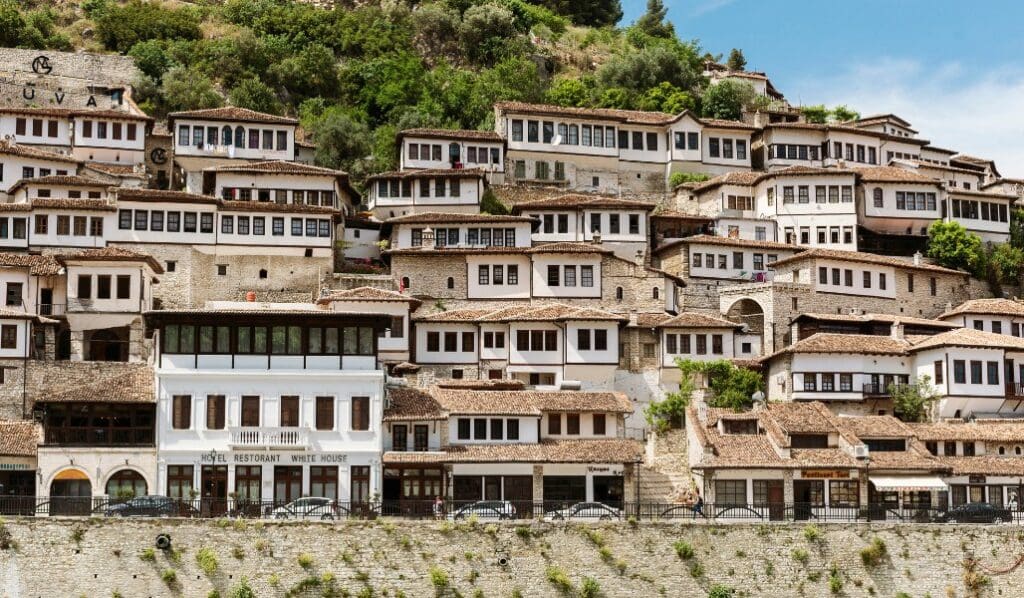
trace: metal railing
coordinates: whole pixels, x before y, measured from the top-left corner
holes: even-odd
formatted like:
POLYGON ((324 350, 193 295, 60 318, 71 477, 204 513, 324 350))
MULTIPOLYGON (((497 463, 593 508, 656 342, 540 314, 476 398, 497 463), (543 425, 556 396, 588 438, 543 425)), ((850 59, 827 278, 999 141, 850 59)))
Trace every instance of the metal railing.
POLYGON ((300 448, 309 446, 309 429, 304 427, 233 427, 229 429, 230 437, 229 444, 234 447, 286 448, 300 448))
POLYGON ((252 500, 228 497, 183 499, 150 496, 136 498, 0 496, 0 516, 166 517, 177 518, 229 518, 320 521, 385 517, 408 519, 442 519, 456 522, 545 520, 555 522, 671 521, 697 523, 836 523, 851 522, 1024 524, 1024 511, 995 505, 978 508, 978 504, 949 507, 879 504, 863 506, 840 506, 811 503, 705 503, 699 506, 693 504, 642 502, 617 503, 613 500, 604 503, 568 501, 499 500, 479 501, 387 500, 351 502, 309 497, 292 500, 252 500))
POLYGON ((1007 398, 1024 398, 1024 383, 1020 382, 1014 383, 1005 383, 1005 394, 1007 398))
POLYGON ((38 303, 36 306, 36 313, 43 316, 58 316, 65 315, 67 308, 66 304, 44 303, 38 303))

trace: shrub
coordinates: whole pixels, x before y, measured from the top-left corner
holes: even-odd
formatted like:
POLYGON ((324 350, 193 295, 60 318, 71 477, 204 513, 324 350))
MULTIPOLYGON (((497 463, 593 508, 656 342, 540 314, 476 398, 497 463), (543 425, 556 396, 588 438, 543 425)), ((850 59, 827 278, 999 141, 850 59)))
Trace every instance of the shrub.
POLYGON ((670 175, 669 184, 670 188, 674 188, 682 184, 692 182, 702 182, 707 180, 710 178, 708 174, 700 173, 676 172, 670 175))
POLYGON ((279 587, 281 580, 279 573, 272 573, 268 578, 268 584, 272 587, 279 587))
POLYGON ((735 591, 733 588, 720 584, 715 584, 709 589, 708 598, 733 598, 735 595, 735 591))
POLYGON ((0 550, 7 550, 16 547, 16 543, 13 539, 10 531, 6 526, 4 521, 0 518, 0 550))
POLYGON ((161 573, 161 578, 169 587, 175 584, 177 580, 176 575, 176 571, 173 569, 166 569, 161 573))
POLYGON ((578 593, 580 598, 597 598, 600 594, 600 584, 594 579, 586 576, 583 580, 578 593))
POLYGON ((448 587, 450 582, 448 573, 444 570, 435 566, 430 568, 429 573, 430 579, 432 584, 439 592, 448 587))
POLYGON ((684 560, 688 560, 694 557, 695 551, 691 544, 683 540, 678 540, 673 545, 675 552, 680 559, 684 560))
POLYGON ((805 538, 809 542, 813 542, 818 541, 821 537, 821 530, 817 525, 813 524, 807 524, 803 529, 803 534, 805 538))
POLYGON ((589 530, 585 530, 585 534, 592 544, 598 547, 603 547, 606 545, 606 541, 603 535, 600 531, 587 529, 589 530))
POLYGON ((830 567, 828 583, 830 592, 833 594, 838 594, 842 591, 843 583, 837 565, 833 562, 830 567))
POLYGON ((156 558, 155 550, 152 548, 147 548, 142 551, 139 555, 140 560, 148 562, 155 562, 156 558))
POLYGON ((232 549, 232 557, 238 560, 241 560, 245 558, 245 550, 241 547, 236 545, 232 549))
POLYGON ((297 561, 300 567, 304 569, 310 569, 314 563, 314 559, 312 555, 308 553, 302 553, 297 557, 297 561))
POLYGON ((215 553, 211 548, 204 547, 197 551, 195 558, 197 563, 204 573, 205 575, 210 576, 217 570, 218 566, 217 558, 215 553))
POLYGON ((872 540, 871 544, 860 551, 860 556, 863 563, 866 567, 875 567, 881 564, 884 560, 887 554, 887 549, 884 541, 877 537, 872 540))
POLYGON ((531 529, 527 526, 516 526, 515 531, 516 535, 525 541, 529 541, 532 537, 532 533, 531 529))
POLYGON ((689 572, 692 578, 701 578, 704 574, 704 568, 699 562, 695 561, 690 565, 689 572))
POLYGON ((546 570, 546 578, 558 591, 565 595, 570 595, 573 590, 573 585, 567 574, 561 569, 555 566, 549 566, 546 570))

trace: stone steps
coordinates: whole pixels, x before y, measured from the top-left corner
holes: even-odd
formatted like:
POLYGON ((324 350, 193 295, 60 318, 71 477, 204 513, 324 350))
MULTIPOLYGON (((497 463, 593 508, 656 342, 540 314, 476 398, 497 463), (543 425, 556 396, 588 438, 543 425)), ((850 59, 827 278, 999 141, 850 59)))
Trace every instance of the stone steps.
POLYGON ((680 493, 693 487, 687 460, 687 448, 685 430, 670 430, 663 434, 651 436, 648 441, 653 446, 649 446, 647 462, 641 467, 640 473, 639 490, 640 500, 646 502, 659 502, 664 503, 673 502, 680 493))

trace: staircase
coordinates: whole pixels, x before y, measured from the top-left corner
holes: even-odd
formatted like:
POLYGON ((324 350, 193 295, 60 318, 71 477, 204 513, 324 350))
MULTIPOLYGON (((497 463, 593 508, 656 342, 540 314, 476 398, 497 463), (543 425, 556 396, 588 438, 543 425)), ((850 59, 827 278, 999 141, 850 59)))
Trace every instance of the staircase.
POLYGON ((660 503, 673 503, 680 493, 693 487, 690 471, 688 465, 686 431, 673 429, 661 435, 651 434, 648 440, 647 458, 641 468, 639 498, 641 502, 660 503))

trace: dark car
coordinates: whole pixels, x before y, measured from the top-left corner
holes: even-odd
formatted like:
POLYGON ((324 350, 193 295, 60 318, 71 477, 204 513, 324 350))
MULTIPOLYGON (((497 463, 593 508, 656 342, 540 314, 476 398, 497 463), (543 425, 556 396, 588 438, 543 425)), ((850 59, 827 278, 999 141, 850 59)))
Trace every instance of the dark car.
POLYGON ((969 503, 957 506, 937 515, 934 521, 948 523, 1012 523, 1012 514, 1010 510, 987 503, 978 503, 969 503))
POLYGON ((183 501, 169 497, 163 496, 149 495, 130 499, 124 502, 113 503, 106 506, 103 513, 108 516, 133 517, 192 517, 196 515, 195 509, 183 501))

